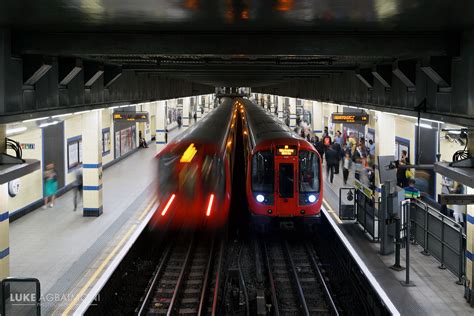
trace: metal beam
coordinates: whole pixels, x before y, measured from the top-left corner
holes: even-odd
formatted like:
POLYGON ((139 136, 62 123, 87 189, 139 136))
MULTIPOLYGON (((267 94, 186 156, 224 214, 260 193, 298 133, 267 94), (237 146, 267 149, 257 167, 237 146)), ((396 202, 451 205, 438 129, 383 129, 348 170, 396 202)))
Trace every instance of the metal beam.
POLYGON ((59 85, 64 87, 68 85, 82 70, 83 69, 83 65, 82 60, 78 59, 70 59, 60 58, 58 63, 59 65, 59 85))
POLYGON ((383 33, 339 32, 261 32, 183 33, 162 32, 158 33, 17 33, 13 42, 13 48, 15 52, 26 54, 39 53, 44 54, 70 56, 87 55, 121 55, 125 54, 144 55, 181 55, 185 54, 194 55, 307 55, 330 56, 361 56, 394 57, 447 55, 453 45, 453 39, 449 34, 404 32, 400 33, 387 32, 383 33))
POLYGON ((372 74, 376 80, 377 79, 380 82, 385 89, 391 89, 392 79, 391 65, 378 65, 372 69, 372 74))
POLYGON ((32 86, 36 84, 39 80, 45 76, 52 67, 52 59, 44 58, 40 56, 25 56, 24 61, 23 75, 24 81, 24 85, 28 86, 32 86))
POLYGON ((416 90, 416 84, 415 86, 416 78, 416 61, 397 61, 394 62, 392 71, 395 76, 406 86, 408 91, 412 92, 416 90))
POLYGON ((105 68, 104 81, 104 86, 105 88, 109 88, 114 82, 122 76, 122 69, 119 67, 110 66, 106 66, 105 68))

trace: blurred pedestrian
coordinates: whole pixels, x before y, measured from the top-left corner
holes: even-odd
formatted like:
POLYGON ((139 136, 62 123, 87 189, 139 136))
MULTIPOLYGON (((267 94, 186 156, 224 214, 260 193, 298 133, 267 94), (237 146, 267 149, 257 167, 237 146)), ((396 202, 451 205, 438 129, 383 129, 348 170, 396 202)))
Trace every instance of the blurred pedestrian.
MULTIPOLYGON (((465 206, 456 204, 451 206, 453 213, 454 220, 458 223, 462 225, 464 221, 463 217, 464 211, 464 207, 465 206)), ((464 187, 460 182, 456 182, 452 191, 450 192, 453 194, 464 194, 464 187)))
POLYGON ((343 162, 343 177, 344 185, 348 184, 347 183, 348 178, 350 169, 352 162, 350 155, 350 153, 346 151, 345 156, 343 162))
POLYGON ((333 183, 334 174, 335 168, 338 163, 338 154, 336 150, 331 146, 330 146, 326 149, 325 153, 326 161, 326 173, 327 177, 329 177, 331 183, 333 183))
POLYGON ((46 166, 46 169, 44 173, 44 179, 45 185, 44 189, 45 191, 44 204, 43 208, 45 208, 49 206, 51 209, 54 205, 57 189, 58 185, 56 172, 54 168, 54 163, 51 163, 46 166), (48 201, 49 201, 49 205, 48 205, 48 201))
POLYGON ((78 210, 77 209, 78 201, 80 197, 82 200, 83 190, 83 175, 82 168, 78 168, 75 173, 76 179, 75 178, 74 195, 74 211, 78 210))

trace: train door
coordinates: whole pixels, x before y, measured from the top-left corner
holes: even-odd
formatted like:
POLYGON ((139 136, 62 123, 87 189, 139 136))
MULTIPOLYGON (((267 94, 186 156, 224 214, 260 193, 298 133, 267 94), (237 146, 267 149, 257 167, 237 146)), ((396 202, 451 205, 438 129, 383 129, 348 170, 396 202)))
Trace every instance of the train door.
POLYGON ((294 157, 284 157, 277 159, 275 164, 276 170, 275 174, 276 176, 276 187, 277 191, 276 202, 276 212, 278 216, 290 216, 295 213, 294 207, 296 203, 297 194, 295 194, 295 186, 297 167, 297 159, 294 157))

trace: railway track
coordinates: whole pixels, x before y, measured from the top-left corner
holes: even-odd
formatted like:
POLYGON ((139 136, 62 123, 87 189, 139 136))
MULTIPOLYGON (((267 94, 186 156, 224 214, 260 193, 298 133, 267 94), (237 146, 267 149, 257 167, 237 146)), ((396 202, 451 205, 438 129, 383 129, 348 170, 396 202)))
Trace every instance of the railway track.
POLYGON ((318 260, 310 243, 298 241, 300 242, 289 243, 285 240, 278 240, 276 241, 263 241, 262 247, 263 257, 263 262, 267 271, 271 298, 273 315, 339 315, 324 278, 318 266, 318 260))
POLYGON ((223 239, 219 240, 216 235, 209 235, 197 233, 191 233, 171 242, 164 252, 152 278, 149 283, 146 292, 137 311, 137 315, 217 315, 217 304, 224 247, 223 239))

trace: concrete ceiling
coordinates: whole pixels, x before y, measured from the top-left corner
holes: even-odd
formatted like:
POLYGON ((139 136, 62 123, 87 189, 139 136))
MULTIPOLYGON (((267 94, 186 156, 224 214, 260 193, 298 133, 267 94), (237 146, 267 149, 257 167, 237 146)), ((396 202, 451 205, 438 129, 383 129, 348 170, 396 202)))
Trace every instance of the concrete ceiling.
POLYGON ((173 0, 41 0, 33 1, 3 0, 0 4, 0 24, 12 31, 13 53, 19 55, 33 54, 64 57, 72 56, 118 66, 154 76, 184 78, 204 84, 235 86, 265 86, 303 78, 317 78, 383 63, 390 63, 396 59, 420 58, 427 56, 456 56, 459 49, 458 37, 461 31, 474 27, 474 2, 467 0, 452 1, 438 0, 260 0, 173 0))

